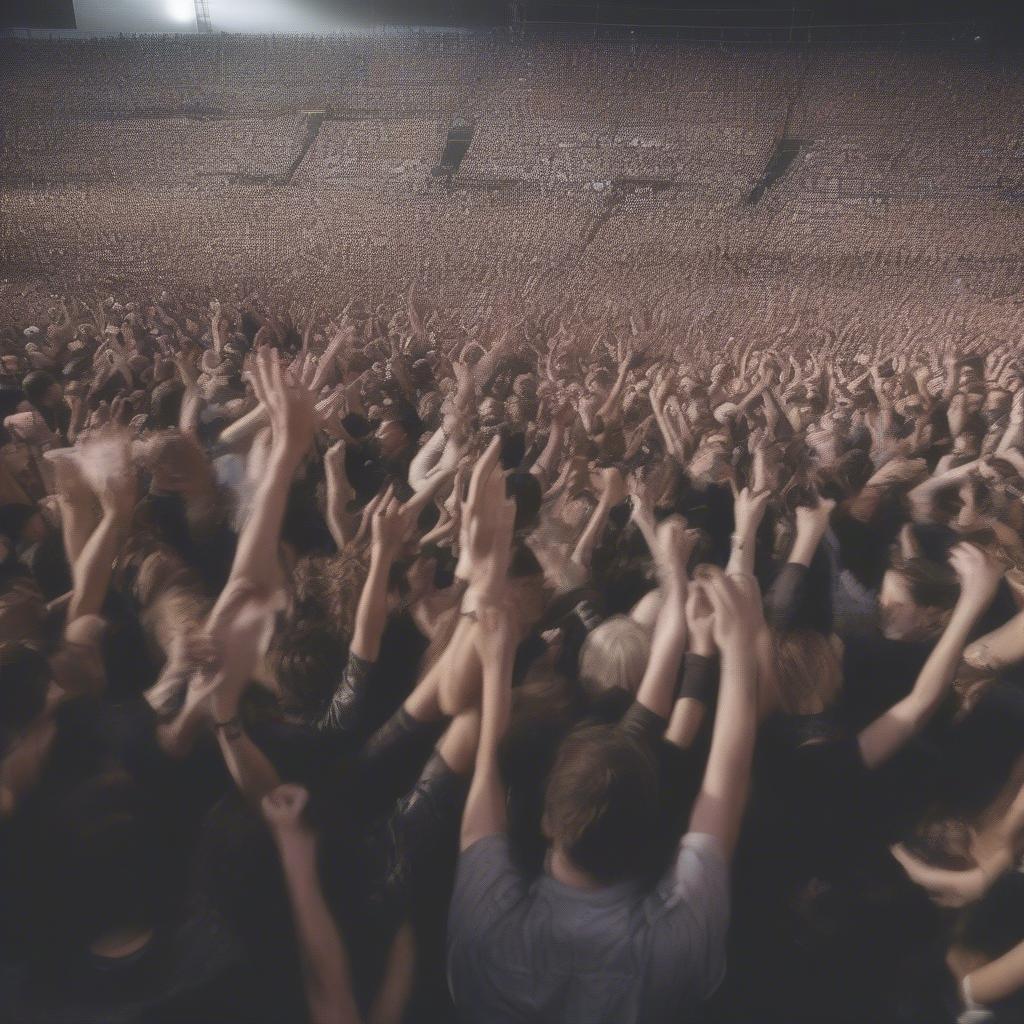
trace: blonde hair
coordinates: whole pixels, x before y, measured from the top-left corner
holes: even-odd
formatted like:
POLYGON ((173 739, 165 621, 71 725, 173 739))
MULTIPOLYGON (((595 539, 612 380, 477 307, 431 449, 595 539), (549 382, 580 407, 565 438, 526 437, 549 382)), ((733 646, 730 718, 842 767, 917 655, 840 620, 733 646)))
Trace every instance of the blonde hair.
POLYGON ((634 694, 638 688, 646 667, 650 651, 651 635, 647 628, 624 615, 617 615, 608 619, 589 634, 580 652, 580 677, 584 690, 591 696, 597 696, 615 686, 634 694))

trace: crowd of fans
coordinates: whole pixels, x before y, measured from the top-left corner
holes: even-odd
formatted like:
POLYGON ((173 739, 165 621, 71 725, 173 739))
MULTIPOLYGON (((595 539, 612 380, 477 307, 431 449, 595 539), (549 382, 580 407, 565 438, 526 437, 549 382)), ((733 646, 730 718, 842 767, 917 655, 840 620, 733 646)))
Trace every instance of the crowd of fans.
POLYGON ((932 335, 892 347, 736 340, 714 351, 651 312, 444 309, 414 289, 329 310, 274 307, 259 293, 233 299, 119 289, 85 300, 70 297, 0 336, 0 852, 0 1016, 26 1021, 662 1021, 890 1021, 1019 1019, 1024 981, 1024 895, 1017 866, 1024 834, 1024 516, 1024 372, 1014 340, 967 352, 932 335))
POLYGON ((2 42, 0 88, 7 101, 0 151, 0 1021, 34 1022, 528 1021, 836 1024, 1019 1021, 1024 1009, 1024 375, 1018 207, 1020 71, 945 54, 753 51, 427 32, 308 38, 206 37, 2 42), (803 143, 791 169, 754 205, 745 204, 782 130, 803 143), (449 124, 472 121, 474 140, 454 180, 432 177, 449 124))

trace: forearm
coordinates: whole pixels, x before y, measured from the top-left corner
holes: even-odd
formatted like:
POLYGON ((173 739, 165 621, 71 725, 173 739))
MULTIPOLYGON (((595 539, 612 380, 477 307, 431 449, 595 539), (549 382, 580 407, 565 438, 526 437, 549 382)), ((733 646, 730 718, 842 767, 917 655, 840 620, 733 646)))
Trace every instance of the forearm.
POLYGON ((511 666, 511 652, 506 656, 504 664, 490 663, 484 666, 483 692, 480 730, 473 777, 463 815, 460 837, 460 849, 465 850, 478 839, 506 830, 506 793, 498 762, 498 746, 508 726, 511 709, 511 692, 509 681, 511 666))
POLYGON ((266 408, 260 404, 224 429, 221 433, 219 439, 222 444, 234 448, 242 446, 250 442, 259 431, 269 423, 269 417, 266 408))
POLYGON ((970 992, 974 1001, 982 1006, 991 1005, 1007 999, 1024 987, 1024 941, 1001 957, 968 974, 970 992))
POLYGON ((409 473, 409 483, 414 491, 418 491, 423 485, 427 477, 441 458, 447 439, 443 429, 439 428, 417 453, 410 464, 409 473))
POLYGON ((694 806, 690 824, 691 831, 713 834, 720 840, 727 856, 731 856, 737 840, 748 789, 757 718, 756 664, 752 651, 736 643, 722 652, 719 698, 708 761, 701 789, 694 806))
POLYGON ((275 443, 271 450, 264 476, 254 500, 251 513, 241 533, 231 571, 231 578, 246 577, 269 592, 276 590, 280 582, 280 571, 278 563, 278 546, 290 485, 300 459, 297 453, 275 443))
POLYGON ((673 708, 674 693, 687 638, 687 628, 685 612, 686 587, 676 582, 669 582, 664 603, 658 616, 651 644, 651 650, 646 669, 637 692, 637 702, 664 719, 668 719, 673 708))
POLYGON ((858 742, 863 761, 869 769, 876 768, 904 745, 924 724, 937 708, 951 687, 968 635, 979 615, 973 610, 958 602, 949 624, 924 665, 910 694, 859 733, 858 742))
POLYGON ((531 468, 530 472, 539 477, 543 488, 546 485, 551 476, 561 453, 564 441, 564 428, 557 422, 553 422, 545 447, 531 468))
POLYGON ((281 781, 276 769, 266 756, 246 733, 235 708, 219 707, 215 703, 214 712, 217 723, 215 727, 218 742, 226 767, 242 795, 251 806, 258 808, 264 796, 279 785, 281 781))
POLYGON ((611 504, 606 494, 602 495, 590 519, 573 552, 572 560, 585 568, 589 567, 593 551, 603 535, 611 509, 611 504))
POLYGON ((113 562, 119 551, 125 527, 124 520, 118 512, 107 510, 72 566, 73 590, 66 618, 68 625, 83 615, 98 614, 105 600, 112 573, 113 562))
POLYGON ((311 1019, 315 1024, 354 1024, 361 1019, 353 996, 347 952, 334 920, 324 898, 318 877, 315 842, 311 836, 287 837, 280 845, 280 854, 302 966, 305 988, 311 1019))
POLYGON ((822 534, 816 530, 798 530, 793 547, 788 559, 788 563, 809 567, 820 543, 822 534))
POLYGON ((753 575, 755 556, 757 527, 752 528, 740 528, 733 534, 729 560, 726 571, 727 575, 753 575))
POLYGON ((379 656, 381 640, 387 619, 387 595, 389 572, 394 561, 375 544, 371 551, 370 569, 360 596, 350 651, 368 662, 375 662, 379 656))
POLYGON ((83 493, 74 497, 63 494, 59 495, 59 502, 61 513, 61 526, 65 552, 69 565, 75 566, 89 538, 98 524, 98 520, 92 495, 83 493))

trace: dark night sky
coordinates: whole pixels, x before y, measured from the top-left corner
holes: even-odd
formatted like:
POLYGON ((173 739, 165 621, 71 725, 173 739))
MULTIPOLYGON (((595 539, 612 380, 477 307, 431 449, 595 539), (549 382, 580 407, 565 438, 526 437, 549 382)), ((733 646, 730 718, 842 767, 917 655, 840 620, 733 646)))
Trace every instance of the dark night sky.
MULTIPOLYGON (((674 0, 603 0, 600 4, 586 0, 564 0, 560 3, 543 0, 521 0, 524 16, 536 20, 566 20, 593 21, 598 10, 601 21, 620 22, 692 24, 778 24, 780 20, 788 20, 793 3, 768 0, 734 0, 730 3, 701 0, 685 4, 674 0)), ((803 24, 809 19, 813 24, 942 21, 962 21, 980 18, 994 18, 1004 30, 1020 26, 1020 14, 1008 16, 1010 10, 1024 6, 1009 0, 877 0, 870 2, 847 0, 796 0, 797 18, 803 24)), ((509 15, 509 0, 305 0, 305 5, 343 15, 347 20, 368 23, 456 25, 475 26, 507 24, 509 15)), ((0 0, 0 26, 74 27, 73 0, 0 0)))

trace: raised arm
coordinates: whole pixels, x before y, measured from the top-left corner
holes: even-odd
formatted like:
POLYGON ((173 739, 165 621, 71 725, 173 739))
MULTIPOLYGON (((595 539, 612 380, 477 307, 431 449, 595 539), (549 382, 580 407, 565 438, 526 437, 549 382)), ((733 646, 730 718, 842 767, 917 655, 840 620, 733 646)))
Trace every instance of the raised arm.
POLYGON ((921 671, 911 693, 862 730, 857 739, 864 764, 872 769, 883 763, 905 744, 908 739, 918 732, 939 706, 952 684, 969 634, 992 600, 1002 574, 1000 569, 981 549, 969 544, 959 544, 951 551, 950 562, 960 579, 961 591, 948 624, 921 671))
POLYGON ((726 577, 720 570, 704 567, 704 587, 714 612, 714 637, 721 659, 719 694, 710 751, 701 788, 695 802, 690 822, 691 832, 710 834, 718 840, 727 859, 731 857, 737 841, 749 787, 749 778, 756 732, 758 699, 754 648, 757 635, 763 626, 760 597, 754 577, 726 577))
POLYGON ((105 446, 114 446, 114 451, 98 452, 91 446, 91 453, 85 456, 87 475, 96 487, 102 513, 100 520, 72 564, 73 588, 67 614, 68 626, 82 616, 98 614, 104 602, 112 574, 112 567, 129 529, 136 499, 135 469, 131 464, 127 449, 127 438, 112 435, 96 443, 105 446))
POLYGON ((309 795, 303 787, 295 785, 279 785, 262 799, 262 811, 274 837, 282 865, 302 967, 305 993, 311 1021, 315 1024, 357 1024, 362 1020, 354 997, 348 956, 344 943, 325 900, 318 876, 316 835, 302 817, 309 795))
POLYGON ((511 705, 511 676, 516 644, 514 624, 505 602, 511 538, 516 505, 505 494, 505 480, 490 449, 474 471, 464 513, 467 523, 467 543, 470 553, 469 586, 462 610, 477 614, 475 641, 483 675, 481 709, 481 726, 473 777, 463 815, 459 850, 465 850, 480 838, 506 830, 506 794, 498 762, 498 745, 507 728, 511 705))
POLYGON ((648 662, 637 693, 637 702, 667 721, 672 710, 674 694, 687 638, 687 628, 685 607, 687 598, 687 564, 694 545, 694 535, 687 530, 685 519, 679 516, 672 516, 659 525, 657 532, 657 559, 664 599, 655 625, 648 662))
POLYGON ((965 975, 961 980, 963 991, 973 1005, 984 1007, 1004 1001, 1024 987, 1024 942, 1021 942, 1004 955, 965 975))
POLYGON ((506 792, 498 761, 498 746, 508 726, 511 708, 511 679, 515 648, 513 626, 507 609, 489 603, 479 609, 475 640, 483 671, 481 725, 473 776, 463 813, 460 835, 460 851, 464 851, 484 837, 505 831, 507 825, 506 792))
POLYGON ((593 552, 602 537, 611 510, 625 498, 627 493, 626 486, 620 472, 612 467, 601 470, 601 493, 596 507, 574 550, 572 558, 577 563, 585 568, 589 568, 593 552))
POLYGON ((746 487, 735 494, 734 515, 735 526, 727 571, 731 575, 752 575, 754 570, 756 537, 765 512, 770 494, 766 489, 756 494, 746 487))
POLYGON ((293 476, 311 444, 315 427, 315 399, 309 389, 281 367, 276 349, 264 348, 258 353, 253 381, 262 403, 267 409, 273 431, 273 438, 265 472, 254 499, 251 513, 240 536, 231 573, 232 580, 244 577, 260 590, 277 591, 281 582, 278 549, 287 498, 293 476))
POLYGON ((367 662, 375 662, 379 656, 381 640, 387 619, 387 593, 390 570, 411 527, 411 512, 394 497, 393 488, 389 488, 372 518, 372 540, 369 572, 360 596, 350 651, 367 662))

